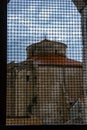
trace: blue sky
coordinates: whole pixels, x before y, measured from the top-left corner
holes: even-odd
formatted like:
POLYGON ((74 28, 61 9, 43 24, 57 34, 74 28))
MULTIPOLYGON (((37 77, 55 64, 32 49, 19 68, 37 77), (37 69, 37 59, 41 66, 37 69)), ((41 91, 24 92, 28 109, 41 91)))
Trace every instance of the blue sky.
POLYGON ((29 45, 42 40, 46 37, 50 40, 62 42, 66 44, 68 48, 67 49, 67 56, 72 59, 79 60, 81 61, 82 59, 82 45, 81 26, 81 17, 77 10, 75 6, 71 1, 72 0, 10 0, 10 3, 8 4, 7 11, 7 57, 7 61, 9 62, 13 61, 18 62, 25 60, 26 60, 26 47, 29 46, 29 45))

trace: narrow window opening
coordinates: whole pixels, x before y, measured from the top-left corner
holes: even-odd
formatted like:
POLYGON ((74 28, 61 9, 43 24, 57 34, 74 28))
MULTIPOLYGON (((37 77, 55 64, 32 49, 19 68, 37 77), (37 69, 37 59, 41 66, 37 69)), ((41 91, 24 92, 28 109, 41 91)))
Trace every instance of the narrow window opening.
POLYGON ((37 80, 37 76, 34 76, 34 79, 37 80))
POLYGON ((35 97, 37 96, 33 97, 32 102, 33 104, 37 104, 37 97, 35 97))
POLYGON ((28 75, 26 75, 26 82, 29 82, 30 76, 28 75))
POLYGON ((32 49, 32 56, 34 56, 34 51, 32 49))
POLYGON ((55 50, 55 54, 57 54, 57 50, 55 50))

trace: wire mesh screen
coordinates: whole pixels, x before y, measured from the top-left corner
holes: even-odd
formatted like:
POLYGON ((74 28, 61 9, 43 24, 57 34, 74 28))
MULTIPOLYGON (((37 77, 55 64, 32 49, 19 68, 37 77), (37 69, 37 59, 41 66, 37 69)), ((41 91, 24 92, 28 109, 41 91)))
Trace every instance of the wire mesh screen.
POLYGON ((34 125, 49 125, 72 124, 84 124, 84 96, 83 89, 82 52, 82 40, 81 19, 81 15, 74 4, 71 0, 14 0, 10 0, 7 6, 7 76, 6 111, 6 118, 7 124, 34 125))

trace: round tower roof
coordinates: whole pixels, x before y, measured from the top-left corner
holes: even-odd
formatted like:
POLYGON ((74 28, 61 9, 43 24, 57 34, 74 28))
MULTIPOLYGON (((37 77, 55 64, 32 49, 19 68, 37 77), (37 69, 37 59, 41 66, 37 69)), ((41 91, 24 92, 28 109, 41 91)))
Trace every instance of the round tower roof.
POLYGON ((37 43, 35 43, 31 45, 26 48, 27 52, 27 58, 30 58, 32 56, 36 56, 41 55, 46 56, 51 55, 55 55, 64 56, 65 58, 66 54, 66 51, 67 45, 63 43, 54 41, 50 41, 50 40, 45 39, 37 43))

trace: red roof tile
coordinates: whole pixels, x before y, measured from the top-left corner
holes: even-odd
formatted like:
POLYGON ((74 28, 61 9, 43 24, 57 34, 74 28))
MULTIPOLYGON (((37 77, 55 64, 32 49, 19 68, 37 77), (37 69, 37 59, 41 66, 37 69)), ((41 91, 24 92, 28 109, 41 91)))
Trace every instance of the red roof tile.
POLYGON ((44 64, 47 65, 45 64, 54 65, 63 65, 76 66, 82 66, 82 62, 76 61, 75 60, 64 57, 58 56, 33 56, 35 57, 31 57, 31 59, 36 61, 37 62, 39 63, 37 64, 44 64))

